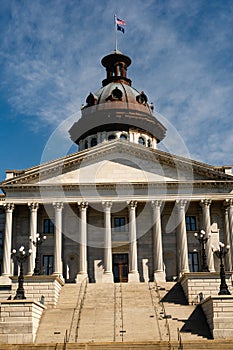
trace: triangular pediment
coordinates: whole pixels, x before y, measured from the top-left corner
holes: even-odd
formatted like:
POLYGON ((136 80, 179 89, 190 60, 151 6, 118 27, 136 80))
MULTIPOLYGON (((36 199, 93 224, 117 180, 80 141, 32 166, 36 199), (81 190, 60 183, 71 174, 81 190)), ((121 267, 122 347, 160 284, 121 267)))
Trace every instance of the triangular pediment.
POLYGON ((115 140, 111 142, 104 143, 92 148, 79 152, 64 157, 32 168, 26 169, 20 172, 16 172, 16 176, 2 182, 2 189, 6 186, 19 186, 23 184, 34 185, 40 186, 62 184, 66 185, 70 184, 74 185, 100 183, 145 183, 191 181, 219 181, 227 180, 232 181, 233 177, 215 169, 215 167, 161 151, 152 149, 123 140, 115 140))

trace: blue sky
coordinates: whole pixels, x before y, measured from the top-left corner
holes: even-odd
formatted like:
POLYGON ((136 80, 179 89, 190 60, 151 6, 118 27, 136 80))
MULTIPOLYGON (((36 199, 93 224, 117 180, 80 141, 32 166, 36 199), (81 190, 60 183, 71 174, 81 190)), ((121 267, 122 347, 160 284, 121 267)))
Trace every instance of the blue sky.
POLYGON ((144 90, 168 127, 168 136, 161 147, 175 154, 184 154, 179 141, 174 141, 174 132, 178 133, 191 158, 215 165, 233 164, 232 150, 233 146, 233 104, 232 100, 233 92, 233 4, 232 0, 160 0, 156 1, 122 0, 115 1, 77 0, 0 0, 0 69, 1 73, 0 92, 1 149, 0 164, 0 180, 4 179, 5 169, 21 169, 39 164, 42 160, 60 156, 74 150, 67 131, 71 125, 80 115, 80 108, 90 91, 97 92, 106 73, 100 62, 101 58, 114 49, 114 34, 113 17, 115 13, 127 22, 125 34, 118 32, 118 48, 133 59, 128 71, 128 77, 132 79, 134 87, 140 91, 144 90), (51 140, 56 140, 56 148, 51 140))

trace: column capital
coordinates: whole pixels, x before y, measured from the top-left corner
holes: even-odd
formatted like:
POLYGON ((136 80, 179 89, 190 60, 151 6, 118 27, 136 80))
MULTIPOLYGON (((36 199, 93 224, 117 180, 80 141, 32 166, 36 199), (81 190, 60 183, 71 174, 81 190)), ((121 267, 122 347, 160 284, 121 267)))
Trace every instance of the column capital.
POLYGON ((202 199, 200 202, 200 206, 203 207, 209 207, 211 204, 212 200, 210 199, 202 199))
POLYGON ((28 203, 28 208, 29 206, 30 211, 34 211, 32 210, 37 211, 39 207, 39 203, 35 202, 31 202, 33 203, 28 203))
POLYGON ((164 202, 161 200, 154 200, 156 201, 151 201, 151 205, 153 209, 157 208, 161 208, 161 206, 162 206, 164 202))
POLYGON ((6 212, 12 212, 14 209, 14 203, 5 203, 4 206, 6 212))
POLYGON ((130 200, 132 201, 127 201, 128 208, 131 209, 135 209, 137 206, 137 201, 136 201, 130 200))
POLYGON ((80 210, 86 210, 88 207, 88 202, 77 202, 78 206, 80 210))
POLYGON ((63 208, 63 202, 53 202, 53 205, 56 210, 62 210, 63 208))
POLYGON ((178 200, 176 200, 175 204, 177 208, 181 210, 185 209, 186 206, 188 202, 189 201, 182 199, 178 200))
POLYGON ((226 209, 231 208, 233 208, 233 199, 226 199, 224 202, 224 207, 225 205, 226 209))
POLYGON ((110 210, 112 206, 112 201, 103 201, 102 204, 104 210, 110 210))

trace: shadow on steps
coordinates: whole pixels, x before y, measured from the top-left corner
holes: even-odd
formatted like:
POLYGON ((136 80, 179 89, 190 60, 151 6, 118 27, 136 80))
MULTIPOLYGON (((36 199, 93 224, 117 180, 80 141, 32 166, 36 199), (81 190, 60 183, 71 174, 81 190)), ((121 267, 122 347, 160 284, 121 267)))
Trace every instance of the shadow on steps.
POLYGON ((198 305, 189 317, 182 328, 180 330, 181 333, 187 332, 190 333, 207 338, 208 339, 213 339, 212 335, 211 335, 209 327, 207 322, 206 317, 201 307, 201 306, 198 305))
POLYGON ((188 305, 188 303, 182 288, 181 284, 178 281, 168 292, 161 300, 161 302, 166 302, 171 303, 184 305, 188 305))

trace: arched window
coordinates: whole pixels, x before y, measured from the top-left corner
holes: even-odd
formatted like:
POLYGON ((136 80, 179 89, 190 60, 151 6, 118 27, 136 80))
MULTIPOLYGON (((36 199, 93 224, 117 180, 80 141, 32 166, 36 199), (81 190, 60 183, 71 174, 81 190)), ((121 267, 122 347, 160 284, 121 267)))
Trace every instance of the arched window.
POLYGON ((94 136, 91 140, 91 147, 98 145, 97 144, 97 138, 95 137, 94 136))
POLYGON ((138 144, 145 145, 145 139, 143 137, 139 137, 138 140, 138 144))
POLYGON ((85 149, 89 148, 88 147, 88 141, 86 139, 84 146, 85 149))
POLYGON ((149 138, 147 141, 147 146, 150 147, 151 147, 151 140, 149 138))
POLYGON ((127 140, 127 135, 125 134, 121 134, 120 137, 120 139, 125 140, 127 140))
POLYGON ((116 136, 112 134, 108 136, 108 140, 110 141, 116 139, 116 136))

